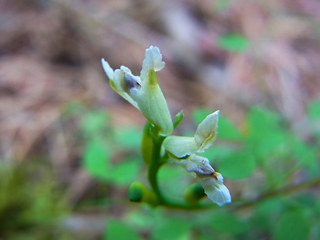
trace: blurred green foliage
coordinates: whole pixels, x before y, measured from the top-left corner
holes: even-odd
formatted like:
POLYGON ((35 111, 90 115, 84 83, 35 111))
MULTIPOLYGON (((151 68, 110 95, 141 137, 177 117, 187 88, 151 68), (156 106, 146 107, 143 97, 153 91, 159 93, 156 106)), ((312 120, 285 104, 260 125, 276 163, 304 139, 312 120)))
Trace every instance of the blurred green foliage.
POLYGON ((38 161, 28 161, 28 163, 23 162, 15 164, 9 163, 1 163, 0 168, 0 239, 9 240, 24 240, 39 239, 43 240, 60 239, 64 240, 73 239, 71 233, 70 234, 62 227, 63 219, 69 212, 70 208, 65 200, 61 190, 54 181, 53 174, 48 167, 38 161))
MULTIPOLYGON (((308 107, 306 126, 303 136, 292 130, 288 121, 278 113, 262 107, 252 107, 248 112, 241 127, 235 124, 222 113, 219 120, 219 131, 215 146, 204 154, 212 163, 215 169, 224 175, 226 185, 230 188, 233 198, 233 203, 221 208, 209 204, 210 208, 195 212, 187 211, 182 212, 169 209, 155 208, 146 205, 129 203, 122 195, 113 197, 115 202, 122 204, 123 214, 112 216, 107 220, 103 239, 107 240, 126 239, 146 239, 157 240, 164 239, 197 240, 220 239, 224 240, 241 239, 269 239, 278 240, 297 239, 301 240, 314 239, 319 239, 320 233, 318 220, 320 216, 320 202, 316 197, 316 192, 308 188, 320 185, 319 173, 320 119, 320 101, 313 101, 308 107)), ((105 111, 98 111, 82 112, 81 117, 80 131, 83 139, 83 166, 90 175, 99 181, 112 185, 113 189, 128 190, 129 185, 134 181, 143 181, 147 173, 141 155, 141 130, 134 128, 119 128, 111 125, 108 115, 105 111)), ((166 164, 161 168, 158 176, 161 189, 172 199, 181 200, 187 187, 195 181, 183 169, 171 164, 166 164)), ((193 112, 192 116, 195 126, 212 111, 205 109, 198 109, 193 112)), ((109 208, 114 208, 111 201, 109 208)))
POLYGON ((248 49, 249 45, 248 39, 238 34, 226 34, 219 37, 217 43, 218 47, 219 47, 222 49, 224 49, 231 52, 237 52, 235 53, 243 52, 248 49))
MULTIPOLYGON (((154 240, 167 239, 196 240, 219 239, 272 239, 276 240, 293 239, 319 239, 320 233, 318 220, 320 213, 320 202, 316 197, 316 193, 306 189, 292 188, 292 192, 285 190, 298 182, 309 181, 319 178, 320 112, 320 101, 316 100, 308 106, 307 117, 306 138, 300 136, 291 129, 288 122, 277 113, 260 107, 251 107, 241 128, 237 126, 222 114, 219 121, 219 133, 214 147, 208 151, 204 155, 211 160, 216 170, 222 173, 233 195, 233 203, 222 208, 215 207, 197 212, 183 212, 153 208, 139 204, 135 209, 124 199, 115 199, 125 210, 123 214, 111 217, 107 220, 103 239, 149 239, 154 240)), ((23 166, 9 167, 2 165, 0 177, 0 217, 2 225, 0 227, 0 239, 73 239, 70 234, 60 231, 59 218, 68 212, 68 208, 59 192, 53 191, 56 187, 52 180, 52 174, 44 170, 35 178, 32 170, 23 166), (32 175, 32 181, 28 181, 32 175)), ((69 114, 76 114, 80 119, 79 130, 83 146, 82 163, 85 170, 96 180, 112 185, 114 189, 126 190, 133 181, 144 179, 145 171, 140 151, 141 131, 136 128, 119 128, 111 125, 107 112, 103 110, 88 111, 76 104, 70 110, 69 114)), ((182 168, 168 164, 159 171, 160 187, 173 199, 182 199, 184 192, 193 181, 182 168)), ((204 109, 197 109, 192 115, 195 125, 202 121, 211 111, 204 109)), ((112 209, 112 202, 99 201, 112 209)))

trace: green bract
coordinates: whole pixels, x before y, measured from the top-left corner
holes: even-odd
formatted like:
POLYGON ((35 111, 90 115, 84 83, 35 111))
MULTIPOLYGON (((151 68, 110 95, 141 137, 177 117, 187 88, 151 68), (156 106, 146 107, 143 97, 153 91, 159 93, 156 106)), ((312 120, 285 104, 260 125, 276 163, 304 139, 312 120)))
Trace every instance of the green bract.
POLYGON ((161 70, 165 64, 162 60, 162 56, 158 48, 151 45, 146 51, 140 76, 134 76, 128 68, 124 66, 122 66, 114 71, 104 59, 101 59, 102 65, 106 74, 109 78, 111 87, 120 95, 142 112, 142 113, 148 120, 161 129, 161 134, 166 135, 170 135, 173 130, 173 125, 167 104, 162 92, 158 84, 156 74, 155 72, 161 70))

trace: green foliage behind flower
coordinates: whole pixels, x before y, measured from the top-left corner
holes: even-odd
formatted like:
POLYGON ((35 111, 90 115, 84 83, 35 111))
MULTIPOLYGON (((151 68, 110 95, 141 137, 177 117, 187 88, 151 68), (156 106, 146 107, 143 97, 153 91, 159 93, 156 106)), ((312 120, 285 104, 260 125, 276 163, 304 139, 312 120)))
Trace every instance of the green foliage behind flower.
MULTIPOLYGON (((254 107, 248 112, 243 128, 237 126, 222 113, 220 118, 218 137, 215 148, 207 150, 204 154, 228 180, 226 183, 235 194, 233 205, 218 209, 214 207, 200 212, 192 212, 168 211, 143 205, 129 211, 118 219, 107 221, 104 235, 106 240, 132 236, 132 239, 188 239, 192 240, 223 239, 272 239, 276 240, 295 239, 307 240, 319 238, 320 234, 318 219, 320 215, 320 201, 312 190, 312 186, 319 186, 319 141, 317 128, 320 118, 316 113, 320 105, 317 101, 310 104, 308 122, 311 136, 306 141, 291 129, 287 122, 280 114, 261 107, 254 107)), ((107 144, 108 153, 104 159, 107 170, 102 178, 84 161, 84 166, 93 177, 114 184, 120 188, 128 188, 131 182, 138 180, 145 170, 142 166, 142 160, 139 154, 139 147, 141 136, 135 129, 108 129, 103 142, 107 144), (119 148, 124 148, 134 157, 119 159, 115 162, 110 160, 119 148)), ((166 166, 159 174, 162 189, 168 193, 173 199, 179 199, 183 193, 182 189, 186 189, 193 179, 171 166, 166 166)), ((203 109, 195 110, 192 116, 196 126, 210 111, 203 109)), ((107 117, 98 132, 108 126, 107 117)), ((88 137, 87 146, 93 143, 88 137)))
POLYGON ((64 218, 70 210, 61 190, 54 182, 52 174, 47 167, 37 161, 32 160, 27 163, 22 162, 17 164, 7 163, 0 163, 0 239, 11 240, 27 240, 31 239, 40 240, 49 240, 57 239, 66 240, 73 239, 71 234, 62 228, 62 222, 64 218))

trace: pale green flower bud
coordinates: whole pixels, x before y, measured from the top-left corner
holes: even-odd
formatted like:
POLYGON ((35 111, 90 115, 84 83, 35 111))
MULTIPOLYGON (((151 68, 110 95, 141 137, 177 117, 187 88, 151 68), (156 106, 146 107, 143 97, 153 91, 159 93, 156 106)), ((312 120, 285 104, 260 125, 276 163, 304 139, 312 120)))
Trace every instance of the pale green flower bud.
POLYGON ((146 118, 155 125, 161 129, 160 133, 164 135, 170 135, 173 130, 173 125, 170 113, 166 101, 158 84, 156 74, 155 72, 161 70, 165 64, 162 60, 162 55, 157 47, 152 46, 146 50, 146 57, 143 62, 143 66, 141 72, 140 77, 134 76, 128 68, 121 66, 121 68, 114 71, 104 59, 101 60, 104 69, 110 80, 111 87, 124 98, 141 111, 146 118))
POLYGON ((198 180, 199 182, 203 187, 206 194, 211 201, 215 203, 219 206, 223 206, 224 204, 231 203, 232 199, 230 193, 228 189, 223 183, 223 178, 221 174, 217 172, 213 173, 215 174, 209 175, 198 175, 198 180))

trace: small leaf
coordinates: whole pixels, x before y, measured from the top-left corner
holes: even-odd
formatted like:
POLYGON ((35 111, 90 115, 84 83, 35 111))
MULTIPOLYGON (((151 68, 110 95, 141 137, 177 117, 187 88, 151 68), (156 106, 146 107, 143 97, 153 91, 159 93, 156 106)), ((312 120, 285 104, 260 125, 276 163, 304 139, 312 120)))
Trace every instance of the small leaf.
POLYGON ((234 1, 232 0, 217 0, 219 1, 215 1, 215 6, 214 6, 217 10, 218 12, 222 12, 228 9, 232 3, 234 1))
POLYGON ((85 134, 90 137, 95 137, 95 135, 100 135, 102 130, 107 126, 108 119, 107 115, 105 111, 94 111, 96 112, 87 113, 83 118, 81 122, 81 128, 84 133, 85 134))
POLYGON ((223 35, 219 38, 217 43, 220 48, 233 52, 242 52, 248 49, 249 44, 247 39, 244 37, 240 35, 236 34, 225 34, 227 35, 223 35))
POLYGON ((115 134, 116 140, 119 145, 124 148, 134 149, 138 149, 140 148, 141 138, 142 137, 141 134, 140 130, 138 128, 130 127, 129 128, 117 129, 116 130, 115 134))
POLYGON ((140 166, 140 159, 124 159, 124 160, 112 167, 111 171, 109 171, 108 178, 109 179, 114 183, 120 185, 128 185, 134 181, 137 180, 139 174, 140 166))
POLYGON ((274 238, 274 240, 306 240, 309 238, 310 232, 310 226, 311 226, 309 218, 305 216, 304 212, 299 209, 295 210, 288 211, 284 214, 283 214, 279 220, 275 225, 274 238))
POLYGON ((218 132, 218 136, 220 139, 235 140, 239 140, 241 139, 241 135, 239 131, 235 125, 229 120, 226 118, 222 116, 220 116, 219 121, 218 132))
POLYGON ((271 131, 276 131, 280 129, 281 128, 280 124, 280 120, 281 120, 279 115, 267 109, 266 109, 259 107, 253 107, 250 111, 248 115, 248 119, 249 133, 251 137, 259 139, 265 137, 263 136, 271 131))
POLYGON ((95 141, 90 142, 85 148, 83 156, 83 165, 90 175, 99 179, 106 179, 108 175, 109 165, 109 153, 107 147, 107 145, 102 141, 95 140, 95 141))
POLYGON ((116 240, 123 239, 138 240, 142 239, 133 229, 124 223, 116 220, 110 220, 112 221, 108 221, 105 231, 104 236, 104 240, 116 240))
POLYGON ((254 158, 250 152, 246 152, 246 151, 242 152, 238 151, 240 152, 234 152, 230 154, 223 159, 221 161, 219 165, 219 170, 225 178, 234 179, 240 179, 248 177, 252 175, 254 171, 255 167, 255 162, 254 158))
POLYGON ((228 155, 235 150, 229 145, 216 145, 216 146, 209 149, 205 151, 202 155, 210 160, 211 160, 215 163, 217 160, 218 162, 218 163, 228 155))
POLYGON ((302 141, 302 140, 297 139, 293 141, 292 150, 293 155, 296 159, 302 166, 307 168, 310 172, 316 175, 319 173, 319 167, 317 157, 317 153, 318 151, 316 147, 313 147, 302 141))
POLYGON ((217 231, 224 233, 233 234, 231 235, 241 234, 246 232, 250 229, 249 228, 248 224, 244 221, 240 219, 235 215, 231 213, 225 212, 218 212, 213 215, 212 221, 211 219, 210 224, 210 226, 217 231))
POLYGON ((190 234, 191 222, 187 220, 178 218, 167 218, 166 221, 162 221, 162 222, 156 225, 156 227, 152 233, 152 239, 155 240, 172 240, 189 239, 187 236, 190 234))
POLYGON ((310 119, 315 120, 320 118, 320 99, 317 99, 313 101, 308 104, 308 115, 310 119))

